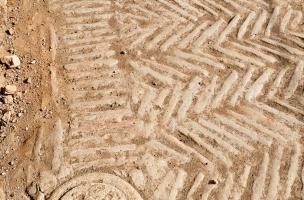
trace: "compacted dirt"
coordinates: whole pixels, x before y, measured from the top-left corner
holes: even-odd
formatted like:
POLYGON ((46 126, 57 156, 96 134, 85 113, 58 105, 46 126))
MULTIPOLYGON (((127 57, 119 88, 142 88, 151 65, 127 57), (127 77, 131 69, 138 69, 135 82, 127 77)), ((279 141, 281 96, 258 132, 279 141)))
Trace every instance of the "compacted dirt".
POLYGON ((37 0, 7 1, 0 0, 3 9, 7 8, 6 16, 2 16, 1 45, 1 102, 0 199, 25 200, 90 200, 130 200, 152 199, 159 200, 242 200, 304 200, 303 136, 304 129, 304 2, 300 0, 255 0, 148 0, 37 0), (6 59, 16 55, 22 63, 16 67, 6 59))

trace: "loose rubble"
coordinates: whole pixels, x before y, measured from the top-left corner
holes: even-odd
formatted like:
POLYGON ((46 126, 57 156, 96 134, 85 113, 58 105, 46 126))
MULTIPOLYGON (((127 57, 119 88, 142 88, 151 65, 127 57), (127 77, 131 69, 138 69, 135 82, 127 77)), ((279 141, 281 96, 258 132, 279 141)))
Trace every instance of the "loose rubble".
MULTIPOLYGON (((8 55, 0 56, 0 142, 6 137, 8 133, 5 129, 5 127, 9 127, 11 123, 15 123, 22 115, 22 113, 18 107, 17 104, 22 94, 18 91, 18 87, 15 83, 14 76, 9 75, 17 72, 9 70, 16 70, 14 69, 21 66, 21 62, 18 56, 13 54, 14 55, 8 55)), ((31 82, 31 80, 27 80, 27 82, 31 82)), ((18 79, 18 75, 16 78, 18 79)))

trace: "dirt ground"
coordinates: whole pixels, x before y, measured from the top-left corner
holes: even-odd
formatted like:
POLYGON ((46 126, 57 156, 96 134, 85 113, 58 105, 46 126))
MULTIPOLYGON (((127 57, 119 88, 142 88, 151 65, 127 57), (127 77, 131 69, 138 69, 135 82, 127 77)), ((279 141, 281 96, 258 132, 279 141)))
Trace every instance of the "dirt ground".
POLYGON ((21 61, 21 65, 16 68, 11 68, 4 64, 1 65, 1 87, 8 85, 15 85, 17 90, 11 103, 6 103, 5 100, 9 95, 1 95, 1 104, 2 116, 7 112, 11 113, 9 120, 1 122, 1 143, 0 147, 1 163, 1 182, 7 199, 27 199, 25 192, 27 184, 26 171, 30 163, 32 163, 32 154, 33 144, 39 129, 42 125, 53 119, 56 114, 54 108, 55 103, 51 101, 50 76, 50 68, 52 61, 50 54, 50 47, 49 26, 50 20, 54 20, 48 12, 46 3, 39 1, 7 1, 7 17, 5 25, 2 30, 3 38, 1 46, 2 50, 1 56, 17 55, 21 61))
POLYGON ((0 0, 0 120, 0 200, 44 200, 117 199, 194 200, 198 199, 207 200, 304 200, 303 136, 304 130, 304 2, 300 0, 293 1, 279 0, 147 0, 20 0, 0 0), (14 66, 11 56, 16 56, 21 61, 14 66))

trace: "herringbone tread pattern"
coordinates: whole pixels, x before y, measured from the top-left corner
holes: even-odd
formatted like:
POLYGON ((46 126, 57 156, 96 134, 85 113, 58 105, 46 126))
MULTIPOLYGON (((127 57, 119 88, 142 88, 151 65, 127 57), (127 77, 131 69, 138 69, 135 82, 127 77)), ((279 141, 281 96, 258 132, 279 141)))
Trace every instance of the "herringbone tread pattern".
POLYGON ((304 101, 303 82, 304 57, 303 10, 296 4, 289 4, 285 1, 274 3, 263 0, 254 1, 244 0, 154 0, 150 1, 138 0, 115 1, 105 0, 49 0, 50 9, 63 14, 66 23, 57 33, 59 40, 59 52, 63 52, 65 75, 68 91, 65 95, 69 100, 69 113, 70 125, 63 142, 64 156, 63 162, 68 163, 76 172, 110 170, 115 174, 130 183, 144 199, 253 199, 300 199, 301 197, 303 151, 304 101))

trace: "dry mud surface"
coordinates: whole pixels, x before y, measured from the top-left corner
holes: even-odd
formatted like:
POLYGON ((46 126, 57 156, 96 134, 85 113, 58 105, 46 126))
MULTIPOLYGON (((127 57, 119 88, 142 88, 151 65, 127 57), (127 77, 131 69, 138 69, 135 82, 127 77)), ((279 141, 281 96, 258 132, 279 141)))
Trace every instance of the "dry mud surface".
MULTIPOLYGON (((41 98, 42 113, 51 117, 41 116, 41 120, 17 156, 17 167, 2 179, 7 199, 91 200, 139 200, 143 199, 168 200, 241 200, 304 200, 303 138, 304 124, 304 1, 272 0, 72 0, 35 1, 36 9, 22 9, 40 26, 45 27, 34 34, 45 35, 47 54, 39 58, 45 61, 46 77, 41 79, 41 85, 46 85, 41 98)), ((25 1, 24 5, 30 5, 32 1, 25 1)))

